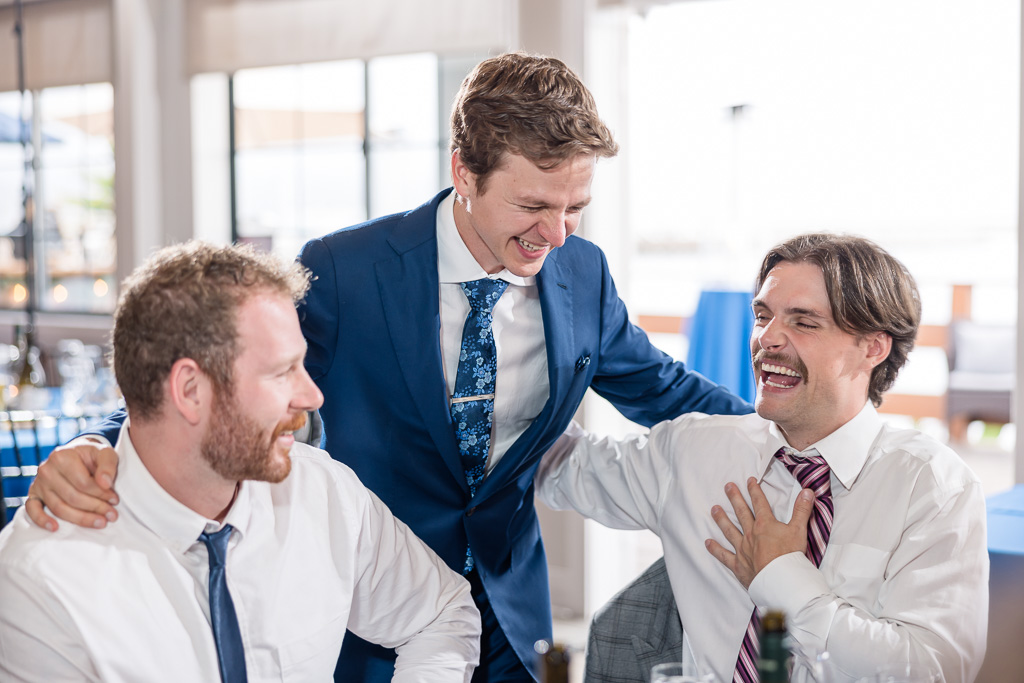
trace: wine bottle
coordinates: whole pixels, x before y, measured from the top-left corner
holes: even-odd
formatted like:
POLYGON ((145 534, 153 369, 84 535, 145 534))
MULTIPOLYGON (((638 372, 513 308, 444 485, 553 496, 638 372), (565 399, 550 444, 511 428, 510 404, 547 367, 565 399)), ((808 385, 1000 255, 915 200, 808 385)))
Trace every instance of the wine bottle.
POLYGON ((569 683, 569 666, 571 654, 567 647, 558 643, 552 643, 546 640, 539 640, 535 645, 535 650, 538 655, 537 663, 540 683, 569 683))
POLYGON ((757 667, 761 683, 785 683, 789 682, 790 658, 790 652, 786 627, 785 616, 781 611, 769 610, 761 619, 760 652, 757 667))
POLYGON ((16 385, 20 388, 29 387, 39 387, 45 385, 45 373, 41 365, 39 351, 36 345, 32 328, 18 326, 15 331, 16 339, 16 345, 19 355, 16 385))
POLYGON ((4 389, 5 408, 20 410, 31 410, 45 407, 47 400, 40 388, 45 386, 46 377, 42 365, 39 352, 31 326, 17 326, 15 330, 17 357, 12 368, 13 383, 4 389))

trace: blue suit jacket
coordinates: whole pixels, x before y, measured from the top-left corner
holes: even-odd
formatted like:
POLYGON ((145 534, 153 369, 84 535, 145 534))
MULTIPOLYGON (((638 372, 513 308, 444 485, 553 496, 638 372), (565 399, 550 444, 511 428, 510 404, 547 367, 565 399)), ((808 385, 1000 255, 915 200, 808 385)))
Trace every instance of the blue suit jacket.
POLYGON ((588 387, 592 387, 629 418, 648 426, 686 412, 749 413, 749 405, 652 347, 644 333, 628 321, 626 308, 618 297, 604 255, 596 246, 574 236, 549 254, 537 278, 547 347, 550 396, 544 408, 481 484, 475 498, 470 498, 456 443, 442 367, 436 217, 437 206, 450 189, 415 210, 345 229, 307 243, 299 258, 316 277, 299 315, 309 347, 305 364, 325 396, 322 412, 326 450, 344 463, 456 571, 462 568, 467 543, 502 628, 523 662, 532 662, 534 641, 550 635, 551 624, 546 562, 533 500, 533 477, 540 458, 571 421, 588 387))
POLYGON ((534 504, 533 477, 541 457, 567 426, 590 386, 632 420, 649 426, 685 412, 748 413, 751 406, 652 347, 644 333, 628 321, 626 308, 618 297, 602 251, 576 236, 549 254, 537 278, 547 347, 550 396, 542 411, 486 477, 471 500, 457 448, 442 368, 436 212, 448 189, 416 209, 343 229, 307 243, 298 258, 314 275, 311 291, 298 311, 308 346, 306 366, 323 393, 324 449, 347 466, 456 571, 462 570, 467 542, 472 549, 476 567, 502 629, 523 662, 532 663, 534 641, 552 635, 546 561, 534 504))

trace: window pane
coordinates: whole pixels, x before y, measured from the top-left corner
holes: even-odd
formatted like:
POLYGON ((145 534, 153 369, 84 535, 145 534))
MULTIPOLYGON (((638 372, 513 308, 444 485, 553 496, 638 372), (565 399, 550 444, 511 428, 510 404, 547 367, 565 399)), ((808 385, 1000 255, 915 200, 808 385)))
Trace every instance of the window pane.
POLYGON ((413 54, 378 58, 368 62, 370 132, 372 145, 381 142, 436 142, 438 137, 438 57, 433 54, 413 54))
POLYGON ((438 149, 436 145, 421 144, 415 145, 397 145, 375 146, 370 153, 371 214, 376 217, 409 210, 430 199, 442 187, 438 178, 438 149))
POLYGON ((34 226, 36 234, 36 262, 42 270, 38 306, 45 310, 108 312, 113 310, 116 299, 116 254, 114 209, 113 88, 109 83, 46 89, 38 98, 42 127, 39 171, 35 191, 37 211, 34 226))
POLYGON ((20 138, 21 97, 17 92, 0 93, 0 308, 23 308, 26 303, 24 245, 14 236, 18 233, 23 213, 22 190, 24 159, 20 138))
POLYGON ((440 153, 438 90, 438 57, 433 54, 414 54, 373 59, 368 63, 370 179, 370 215, 379 216, 410 209, 425 201, 443 186, 439 173, 438 157, 440 153))
POLYGON ((1004 291, 997 307, 1010 317, 1016 313, 1017 173, 1019 127, 1020 3, 1003 0, 981 3, 964 0, 907 0, 894 12, 892 3, 825 3, 803 0, 780 3, 736 1, 663 5, 629 22, 629 57, 622 69, 631 95, 626 99, 631 229, 637 249, 630 294, 652 312, 680 310, 681 288, 713 282, 746 289, 765 249, 789 236, 822 229, 859 234, 877 240, 905 262, 923 287, 957 284, 991 285, 1004 291))
POLYGON ((305 240, 365 219, 365 186, 362 148, 364 124, 364 71, 361 60, 238 71, 234 79, 238 237, 263 244, 285 257, 293 257, 305 240))

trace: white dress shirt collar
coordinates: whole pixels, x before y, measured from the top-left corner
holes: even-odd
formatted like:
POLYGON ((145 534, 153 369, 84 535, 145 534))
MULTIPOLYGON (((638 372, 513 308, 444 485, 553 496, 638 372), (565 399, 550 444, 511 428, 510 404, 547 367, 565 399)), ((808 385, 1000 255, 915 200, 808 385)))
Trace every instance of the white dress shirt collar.
MULTIPOLYGON (((187 507, 162 488, 142 462, 131 440, 129 432, 129 420, 126 420, 116 447, 119 457, 118 474, 119 494, 126 504, 125 508, 131 510, 141 523, 164 541, 170 549, 183 556, 199 539, 200 534, 205 531, 213 532, 222 528, 223 524, 207 518, 187 507)), ((241 482, 232 505, 223 523, 230 524, 243 536, 247 533, 251 516, 250 482, 241 482)))
POLYGON ((454 283, 469 282, 484 278, 501 279, 513 285, 524 286, 534 285, 535 276, 525 277, 518 276, 505 269, 495 274, 488 274, 473 257, 458 231, 454 216, 456 191, 452 191, 440 203, 437 210, 438 270, 440 283, 454 283))
MULTIPOLYGON (((791 449, 795 452, 807 454, 811 451, 815 451, 825 459, 833 474, 846 489, 851 489, 867 461, 873 445, 884 424, 869 400, 858 414, 841 427, 802 451, 791 449)), ((771 422, 769 426, 769 439, 762 457, 762 478, 767 470, 775 453, 779 447, 791 448, 777 423, 771 422)))

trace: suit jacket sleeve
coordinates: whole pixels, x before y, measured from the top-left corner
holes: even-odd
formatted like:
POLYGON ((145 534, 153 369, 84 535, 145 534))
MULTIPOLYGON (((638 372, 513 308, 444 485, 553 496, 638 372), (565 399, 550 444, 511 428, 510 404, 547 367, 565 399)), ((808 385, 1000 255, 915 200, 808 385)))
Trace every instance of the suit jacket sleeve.
POLYGON ((127 417, 127 413, 123 408, 106 417, 101 421, 82 432, 79 436, 98 436, 104 439, 112 446, 116 446, 123 423, 127 417))
POLYGON ((687 412, 699 412, 711 414, 745 414, 753 411, 750 404, 699 374, 688 370, 682 362, 676 361, 652 345, 645 332, 630 322, 626 308, 618 295, 605 258, 601 252, 602 283, 601 308, 602 313, 600 363, 590 385, 597 393, 608 400, 626 417, 647 427, 687 412))
POLYGON ((328 247, 323 240, 316 239, 307 243, 299 255, 299 260, 312 274, 311 288, 305 299, 298 307, 301 328, 307 342, 306 369, 315 381, 327 374, 333 362, 338 339, 339 319, 339 293, 333 258, 328 247))

